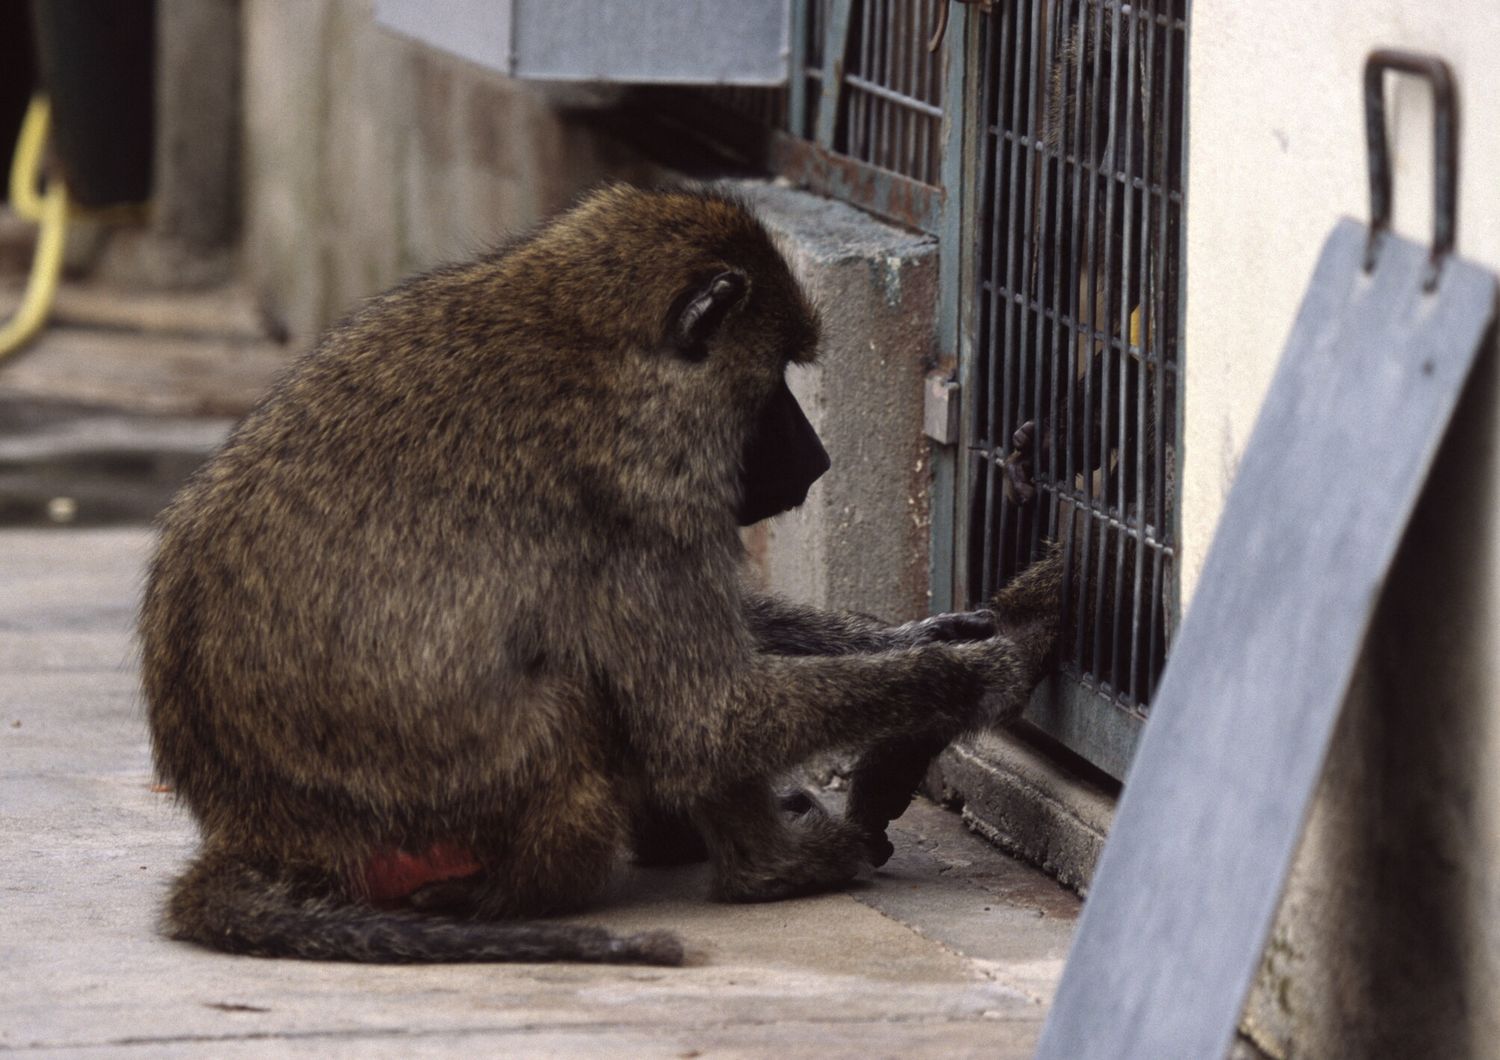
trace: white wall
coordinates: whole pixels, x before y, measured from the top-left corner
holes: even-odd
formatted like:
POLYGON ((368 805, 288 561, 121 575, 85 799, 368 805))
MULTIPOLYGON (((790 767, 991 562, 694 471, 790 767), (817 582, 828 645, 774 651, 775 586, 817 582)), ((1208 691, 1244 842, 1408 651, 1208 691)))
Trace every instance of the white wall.
MULTIPOLYGON (((1494 343, 1483 356, 1381 606, 1246 1022, 1259 1044, 1280 1055, 1500 1055, 1500 577, 1500 489, 1500 392, 1494 343)), ((1183 483, 1184 586, 1188 601, 1224 499, 1321 243, 1338 215, 1368 216, 1360 79, 1364 55, 1375 46, 1395 46, 1438 53, 1453 66, 1460 95, 1459 254, 1500 271, 1500 2, 1481 0, 1416 5, 1395 0, 1259 0, 1237 3, 1203 1, 1194 5, 1191 30, 1185 425, 1183 483)), ((1403 77, 1390 93, 1396 231, 1427 242, 1431 223, 1431 113, 1426 85, 1403 77)), ((1306 469, 1339 486, 1338 467, 1306 469)))

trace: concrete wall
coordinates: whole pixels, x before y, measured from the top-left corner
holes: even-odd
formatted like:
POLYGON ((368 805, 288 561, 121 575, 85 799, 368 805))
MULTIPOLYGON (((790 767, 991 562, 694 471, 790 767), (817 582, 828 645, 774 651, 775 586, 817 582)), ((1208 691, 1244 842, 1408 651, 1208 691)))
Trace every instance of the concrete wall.
POLYGON ((297 339, 309 339, 361 297, 380 291, 411 272, 483 250, 566 206, 583 189, 609 178, 639 179, 646 167, 580 118, 550 104, 542 92, 392 34, 374 24, 372 0, 243 0, 245 220, 244 250, 247 275, 297 339))
MULTIPOLYGON (((1499 376, 1493 342, 1482 360, 1397 565, 1351 696, 1246 1021, 1254 1040, 1273 1054, 1303 1056, 1500 1056, 1500 769, 1500 580, 1500 523, 1495 504, 1500 472, 1499 376)), ((1363 57, 1374 46, 1391 45, 1436 52, 1453 64, 1461 95, 1459 254, 1500 270, 1500 11, 1494 0, 1455 0, 1441 9, 1391 0, 1330 0, 1321 4, 1260 0, 1253 4, 1197 3, 1191 31, 1186 414, 1183 502, 1184 583, 1189 594, 1320 244, 1338 214, 1368 214, 1360 82, 1363 57)), ((1391 95, 1397 231, 1425 241, 1430 234, 1431 114, 1426 87, 1403 78, 1391 95)), ((1338 485, 1338 467, 1307 469, 1338 485)))
POLYGON ((896 621, 928 614, 929 464, 921 425, 924 377, 934 355, 938 268, 936 241, 886 225, 851 207, 800 191, 763 184, 741 184, 819 306, 825 336, 816 365, 792 370, 790 384, 830 453, 833 468, 813 487, 803 507, 750 529, 746 538, 765 585, 787 596, 820 606, 861 611, 896 621))

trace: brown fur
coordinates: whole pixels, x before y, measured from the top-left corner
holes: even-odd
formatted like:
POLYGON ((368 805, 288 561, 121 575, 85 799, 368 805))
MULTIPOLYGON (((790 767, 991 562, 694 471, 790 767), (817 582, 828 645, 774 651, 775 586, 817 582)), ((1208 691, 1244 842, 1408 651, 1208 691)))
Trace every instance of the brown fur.
POLYGON ((141 613, 145 690, 157 769, 199 821, 203 851, 171 891, 164 926, 172 936, 238 952, 354 960, 681 960, 680 943, 660 931, 618 940, 594 928, 509 922, 582 906, 597 892, 634 822, 648 816, 693 820, 715 862, 715 893, 734 900, 766 899, 836 886, 866 862, 863 828, 811 811, 789 822, 772 802, 767 777, 824 748, 910 739, 937 740, 1016 709, 1036 677, 1036 653, 1002 638, 955 645, 973 630, 930 623, 892 629, 748 596, 739 579, 742 549, 734 514, 746 437, 788 363, 813 357, 817 318, 764 231, 740 204, 711 194, 607 188, 510 249, 416 278, 364 305, 296 365, 166 511, 141 613), (439 843, 471 852, 482 873, 417 891, 401 910, 374 909, 361 880, 375 851, 426 851, 439 843), (748 293, 697 360, 680 356, 664 341, 669 315, 683 291, 728 267, 748 277, 748 293))

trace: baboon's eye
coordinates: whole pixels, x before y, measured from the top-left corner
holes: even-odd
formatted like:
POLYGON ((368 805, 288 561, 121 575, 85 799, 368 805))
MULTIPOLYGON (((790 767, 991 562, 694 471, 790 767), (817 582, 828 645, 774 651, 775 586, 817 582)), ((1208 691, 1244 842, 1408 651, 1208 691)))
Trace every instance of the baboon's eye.
POLYGON ((668 330, 669 340, 681 355, 691 360, 700 360, 707 356, 707 343, 717 331, 730 311, 743 300, 748 288, 746 277, 737 271, 724 271, 686 291, 675 300, 671 311, 668 330))

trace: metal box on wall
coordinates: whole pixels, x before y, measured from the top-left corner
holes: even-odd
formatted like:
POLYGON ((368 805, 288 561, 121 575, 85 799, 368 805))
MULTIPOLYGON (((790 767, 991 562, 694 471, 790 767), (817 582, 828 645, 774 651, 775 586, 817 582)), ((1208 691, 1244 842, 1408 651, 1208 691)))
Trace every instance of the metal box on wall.
POLYGON ((381 26, 513 77, 536 80, 776 86, 786 82, 790 44, 790 0, 535 0, 376 0, 375 17, 381 26))

